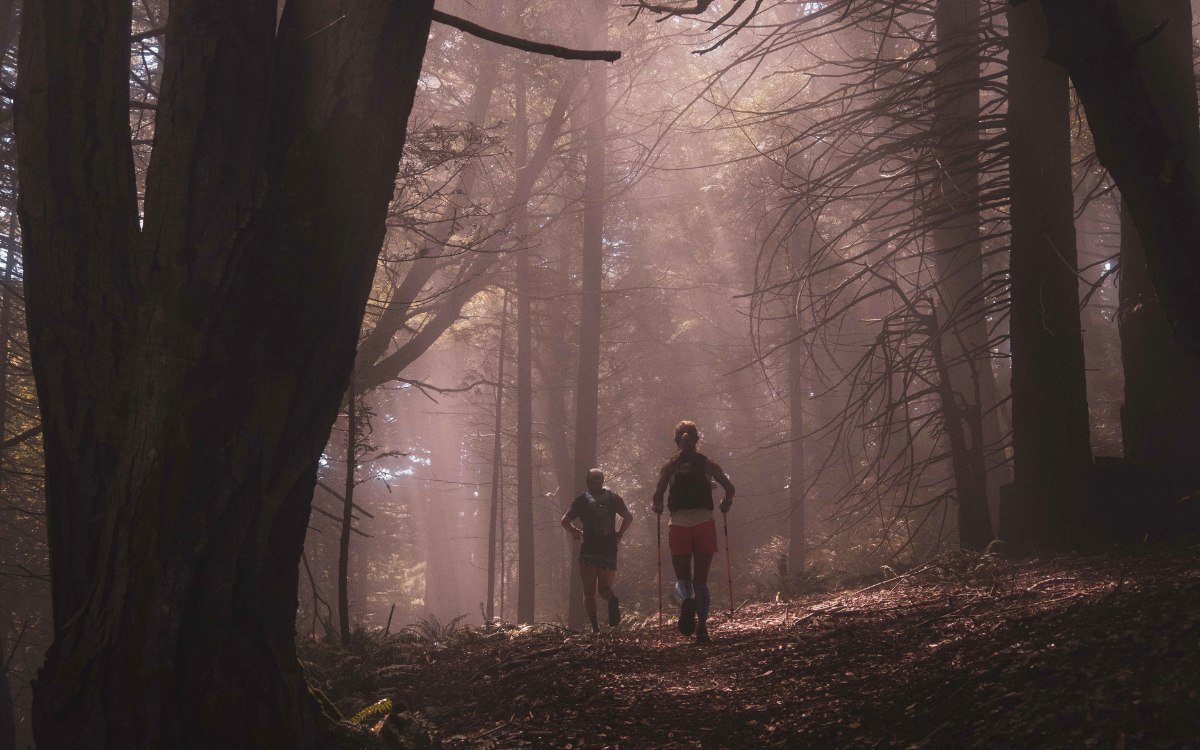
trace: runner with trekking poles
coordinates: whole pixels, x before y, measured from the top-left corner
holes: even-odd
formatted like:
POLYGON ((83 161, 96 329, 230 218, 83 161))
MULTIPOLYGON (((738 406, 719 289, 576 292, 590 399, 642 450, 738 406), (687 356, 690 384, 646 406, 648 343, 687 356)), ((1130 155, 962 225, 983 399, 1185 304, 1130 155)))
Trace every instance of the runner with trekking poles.
MULTIPOLYGON (((675 428, 674 438, 679 451, 662 467, 653 500, 653 511, 661 517, 665 495, 669 516, 669 547, 676 578, 675 589, 682 601, 678 625, 680 632, 687 637, 695 633, 699 643, 708 643, 707 617, 711 598, 708 586, 708 572, 718 547, 714 515, 712 483, 717 482, 725 491, 725 497, 719 506, 722 513, 728 513, 736 490, 719 465, 696 450, 699 440, 698 428, 692 421, 681 421, 675 428)), ((728 535, 726 522, 726 544, 728 557, 728 535)))

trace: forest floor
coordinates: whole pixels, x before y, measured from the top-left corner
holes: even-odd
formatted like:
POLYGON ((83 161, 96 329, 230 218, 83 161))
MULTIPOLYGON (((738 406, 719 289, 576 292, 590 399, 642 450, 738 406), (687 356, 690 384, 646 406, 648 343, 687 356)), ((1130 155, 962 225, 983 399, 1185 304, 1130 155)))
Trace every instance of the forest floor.
POLYGON ((392 647, 359 661, 352 676, 331 667, 308 666, 339 706, 355 710, 381 695, 392 695, 433 722, 446 748, 740 748, 763 747, 953 748, 1200 748, 1200 547, 1140 554, 1011 561, 989 557, 947 556, 891 580, 856 591, 815 595, 784 603, 743 605, 732 618, 719 610, 709 619, 713 644, 702 647, 667 623, 660 643, 656 620, 596 635, 571 633, 560 628, 459 632, 443 643, 392 647))

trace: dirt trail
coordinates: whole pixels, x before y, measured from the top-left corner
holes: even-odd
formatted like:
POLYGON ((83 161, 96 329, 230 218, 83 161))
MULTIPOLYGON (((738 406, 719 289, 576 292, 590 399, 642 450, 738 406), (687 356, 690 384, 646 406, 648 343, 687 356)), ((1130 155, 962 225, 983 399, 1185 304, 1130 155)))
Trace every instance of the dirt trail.
POLYGON ((790 604, 748 605, 733 618, 715 616, 712 646, 702 647, 670 630, 661 645, 653 627, 593 636, 555 632, 477 635, 395 667, 385 687, 433 720, 449 748, 527 747, 600 748, 898 747, 903 748, 1200 748, 1200 548, 1151 555, 1073 558, 1014 563, 976 558, 952 559, 862 593, 823 595, 790 604))

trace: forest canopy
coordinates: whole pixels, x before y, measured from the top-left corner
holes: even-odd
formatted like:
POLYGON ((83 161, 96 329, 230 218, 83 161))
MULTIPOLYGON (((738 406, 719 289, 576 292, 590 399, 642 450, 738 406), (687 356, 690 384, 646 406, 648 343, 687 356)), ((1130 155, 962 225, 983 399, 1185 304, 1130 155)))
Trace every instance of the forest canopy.
POLYGON ((946 565, 944 555, 1067 555, 1190 541, 1200 529, 1200 294, 1200 127, 1192 5, 1164 0, 799 0, 556 3, 545 0, 296 0, 223 2, 0 0, 0 602, 0 747, 361 747, 370 740, 320 686, 320 648, 358 649, 373 638, 437 644, 464 628, 483 633, 597 630, 597 591, 626 630, 661 621, 664 556, 670 607, 714 591, 713 611, 840 590, 946 565), (677 508, 654 499, 696 449, 722 540, 710 577, 670 567, 677 508), (605 498, 622 497, 615 599, 570 531, 578 498, 605 498), (680 421, 695 422, 697 443, 680 440, 680 421))

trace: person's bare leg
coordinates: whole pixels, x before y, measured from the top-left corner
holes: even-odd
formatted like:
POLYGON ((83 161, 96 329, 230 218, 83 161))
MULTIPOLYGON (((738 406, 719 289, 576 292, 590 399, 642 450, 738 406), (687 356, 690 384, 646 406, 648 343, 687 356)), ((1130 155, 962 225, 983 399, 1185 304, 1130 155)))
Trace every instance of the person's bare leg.
POLYGON ((616 570, 598 570, 598 582, 599 596, 608 601, 608 622, 611 627, 616 627, 620 623, 619 605, 619 601, 612 589, 615 578, 616 570))
POLYGON ((599 571, 595 567, 580 565, 580 576, 582 580, 585 610, 593 628, 593 632, 599 632, 599 628, 597 616, 596 593, 598 575, 599 571))
POLYGON ((692 577, 691 562, 692 558, 692 554, 685 554, 681 555, 672 555, 672 564, 677 580, 692 582, 692 577))
POLYGON ((615 578, 616 570, 603 570, 597 569, 597 573, 598 593, 600 597, 606 600, 610 599, 613 595, 612 588, 615 578))
POLYGON ((694 553, 693 589, 696 600, 697 625, 696 630, 698 641, 703 642, 708 642, 707 619, 711 597, 708 586, 708 576, 714 555, 710 553, 694 553))

